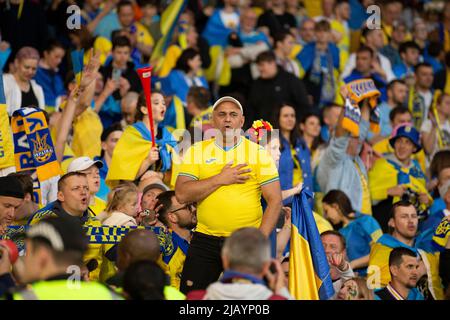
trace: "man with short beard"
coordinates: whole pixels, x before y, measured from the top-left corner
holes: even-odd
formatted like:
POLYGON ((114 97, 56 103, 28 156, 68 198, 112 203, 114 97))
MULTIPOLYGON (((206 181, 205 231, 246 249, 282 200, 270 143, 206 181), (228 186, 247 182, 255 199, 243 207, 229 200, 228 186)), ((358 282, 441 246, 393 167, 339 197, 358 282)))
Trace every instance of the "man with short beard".
POLYGON ((0 177, 0 239, 5 236, 7 227, 13 223, 15 218, 15 211, 21 206, 23 202, 24 194, 22 186, 17 178, 10 176, 5 177, 0 177))
POLYGON ((408 88, 406 84, 403 80, 392 80, 387 86, 387 101, 384 101, 379 104, 380 120, 380 132, 376 134, 370 130, 368 137, 373 145, 387 137, 392 133, 393 128, 391 124, 390 117, 390 112, 395 108, 403 105, 406 99, 408 88))
POLYGON ((156 207, 160 207, 158 211, 159 217, 158 219, 171 231, 173 246, 173 254, 170 256, 163 256, 163 260, 167 265, 168 272, 170 275, 171 286, 179 289, 183 267, 190 241, 192 237, 192 230, 196 227, 197 223, 196 208, 195 204, 190 203, 182 205, 176 199, 174 191, 167 191, 157 195, 157 200, 156 207))
POLYGON ((393 205, 389 222, 389 227, 393 229, 392 234, 385 234, 372 246, 370 254, 368 272, 368 285, 373 288, 379 288, 386 287, 391 280, 392 273, 390 269, 389 256, 393 249, 400 247, 409 249, 422 259, 419 264, 418 274, 417 278, 421 284, 421 293, 428 299, 443 299, 443 292, 441 280, 439 276, 439 253, 435 252, 428 242, 423 240, 421 235, 417 236, 418 226, 418 217, 416 209, 409 201, 402 200, 397 202, 393 205))
POLYGON ((419 271, 418 273, 419 265, 418 258, 415 252, 403 247, 399 247, 392 250, 389 256, 389 269, 391 276, 391 280, 386 287, 375 292, 375 300, 424 300, 423 296, 416 287, 419 277, 419 271))

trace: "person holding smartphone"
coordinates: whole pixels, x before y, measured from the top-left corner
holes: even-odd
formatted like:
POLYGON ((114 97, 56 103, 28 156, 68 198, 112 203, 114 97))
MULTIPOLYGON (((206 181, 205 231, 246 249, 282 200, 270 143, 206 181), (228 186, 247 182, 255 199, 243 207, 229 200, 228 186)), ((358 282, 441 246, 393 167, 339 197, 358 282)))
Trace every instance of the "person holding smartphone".
POLYGON ((247 227, 236 230, 225 242, 221 253, 221 257, 224 268, 224 272, 220 280, 208 286, 207 290, 198 290, 190 291, 187 295, 187 300, 256 300, 291 300, 293 299, 288 290, 285 280, 285 276, 279 261, 271 258, 270 249, 270 241, 259 229, 251 227, 247 227))
POLYGON ((125 36, 117 34, 113 36, 112 45, 112 60, 100 68, 100 72, 103 78, 105 85, 103 91, 96 101, 95 109, 99 112, 104 127, 108 127, 113 123, 119 121, 122 117, 120 103, 122 98, 130 91, 139 93, 142 89, 139 77, 135 70, 136 66, 130 59, 131 51, 132 47, 129 39, 125 36))

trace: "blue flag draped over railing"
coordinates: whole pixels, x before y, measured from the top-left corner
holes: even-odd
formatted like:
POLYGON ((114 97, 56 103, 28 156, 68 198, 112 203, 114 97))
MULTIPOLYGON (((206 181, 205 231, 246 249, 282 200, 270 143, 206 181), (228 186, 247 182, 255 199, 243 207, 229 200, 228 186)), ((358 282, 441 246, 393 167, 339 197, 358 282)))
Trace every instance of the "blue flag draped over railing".
POLYGON ((289 273, 289 289, 292 296, 298 300, 329 300, 334 294, 334 290, 331 279, 329 265, 311 208, 308 202, 313 196, 309 191, 303 189, 299 195, 294 196, 292 210, 292 224, 290 246, 289 273))

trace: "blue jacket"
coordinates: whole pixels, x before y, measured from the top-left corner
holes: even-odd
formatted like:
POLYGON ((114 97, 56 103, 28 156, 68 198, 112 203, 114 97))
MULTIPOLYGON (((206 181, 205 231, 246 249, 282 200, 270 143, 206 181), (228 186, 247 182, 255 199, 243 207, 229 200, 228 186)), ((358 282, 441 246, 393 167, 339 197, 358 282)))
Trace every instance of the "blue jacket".
POLYGON ((34 78, 37 83, 43 88, 44 93, 44 97, 46 106, 55 107, 56 105, 56 100, 58 97, 66 94, 66 92, 62 78, 58 73, 51 70, 42 68, 43 67, 38 67, 36 74, 34 78))
MULTIPOLYGON (((382 231, 378 222, 371 216, 357 212, 356 215, 356 219, 352 221, 346 226, 338 231, 346 238, 347 248, 347 255, 350 261, 363 257, 370 254, 371 244, 376 242, 382 235, 382 231)), ((367 273, 367 268, 357 269, 359 274, 364 275, 367 273)))
MULTIPOLYGON (((293 184, 293 178, 294 162, 292 158, 291 147, 290 143, 282 136, 280 136, 280 141, 282 145, 282 150, 279 162, 279 173, 281 189, 284 190, 288 190, 294 187, 293 184)), ((304 188, 305 188, 311 192, 313 191, 313 178, 311 170, 311 156, 310 151, 305 142, 300 139, 298 139, 295 146, 296 156, 299 163, 301 167, 303 183, 304 188)), ((292 201, 292 197, 285 199, 283 203, 286 205, 290 204, 292 201)))
MULTIPOLYGON (((190 86, 186 78, 186 74, 182 71, 177 69, 173 69, 167 77, 161 78, 161 82, 162 90, 165 95, 175 95, 180 98, 184 105, 186 105, 186 101, 188 92, 190 88, 190 86)), ((200 77, 196 77, 194 79, 200 83, 202 87, 208 88, 208 84, 206 79, 202 76, 200 77)))

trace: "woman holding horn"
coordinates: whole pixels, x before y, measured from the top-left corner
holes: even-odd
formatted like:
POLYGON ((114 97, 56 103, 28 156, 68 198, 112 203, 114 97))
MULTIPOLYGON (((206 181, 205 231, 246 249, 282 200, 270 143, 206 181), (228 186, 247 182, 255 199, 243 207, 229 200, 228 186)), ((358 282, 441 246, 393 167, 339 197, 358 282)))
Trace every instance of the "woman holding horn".
POLYGON ((127 127, 117 144, 114 151, 110 167, 106 178, 106 182, 110 187, 114 187, 122 181, 134 181, 138 180, 150 169, 164 173, 170 170, 172 161, 171 150, 176 146, 176 141, 166 128, 159 125, 164 119, 166 108, 164 97, 160 92, 153 92, 150 96, 152 113, 149 117, 148 109, 146 105, 145 91, 139 95, 136 117, 137 122, 127 127), (152 136, 155 136, 155 144, 152 144, 152 136))

